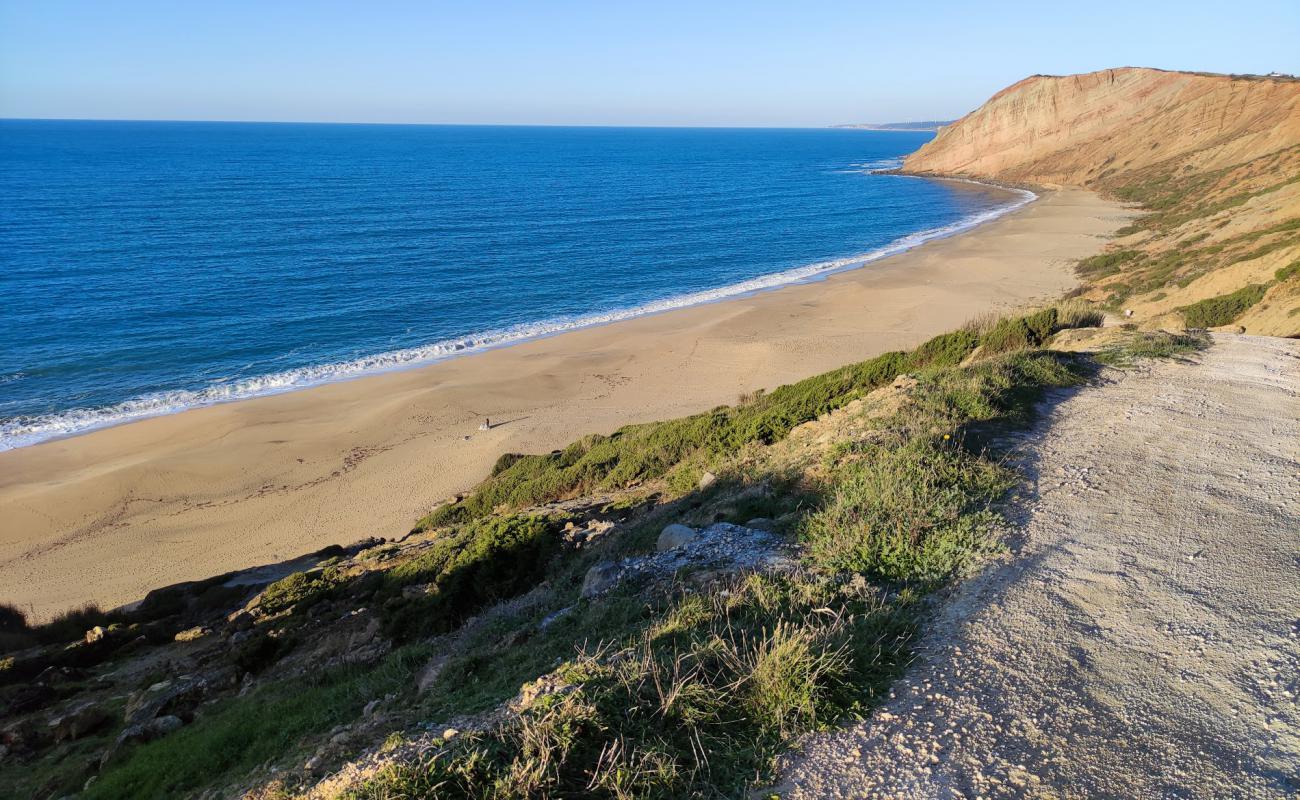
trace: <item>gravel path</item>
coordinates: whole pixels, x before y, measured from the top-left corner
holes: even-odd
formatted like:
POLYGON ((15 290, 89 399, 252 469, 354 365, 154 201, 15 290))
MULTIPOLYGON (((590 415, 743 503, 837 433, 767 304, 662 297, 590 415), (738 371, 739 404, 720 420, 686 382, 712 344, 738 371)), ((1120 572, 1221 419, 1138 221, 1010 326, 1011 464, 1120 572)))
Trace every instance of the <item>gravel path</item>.
POLYGON ((1300 387, 1300 342, 1221 334, 1197 362, 1157 362, 1107 378, 1057 404, 1026 447, 1036 494, 1026 512, 1024 541, 1016 556, 964 584, 940 613, 920 657, 883 710, 861 725, 810 741, 783 773, 782 798, 847 797, 956 798, 1027 797, 1256 798, 1300 796, 1300 387))

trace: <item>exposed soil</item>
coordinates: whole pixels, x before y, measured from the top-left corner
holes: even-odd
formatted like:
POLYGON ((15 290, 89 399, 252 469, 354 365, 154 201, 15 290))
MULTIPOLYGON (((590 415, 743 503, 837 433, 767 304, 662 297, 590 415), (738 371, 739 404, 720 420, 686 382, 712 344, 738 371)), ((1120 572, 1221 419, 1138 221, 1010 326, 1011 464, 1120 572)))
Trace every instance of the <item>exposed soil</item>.
POLYGON ((1295 797, 1300 791, 1300 349, 1300 342, 1219 334, 1212 349, 1193 360, 1158 362, 1102 375, 1103 385, 1058 400, 1023 448, 1033 485, 1018 553, 963 584, 940 612, 918 660, 886 706, 858 726, 809 741, 784 772, 782 798, 843 797, 969 798, 982 797, 1295 797))

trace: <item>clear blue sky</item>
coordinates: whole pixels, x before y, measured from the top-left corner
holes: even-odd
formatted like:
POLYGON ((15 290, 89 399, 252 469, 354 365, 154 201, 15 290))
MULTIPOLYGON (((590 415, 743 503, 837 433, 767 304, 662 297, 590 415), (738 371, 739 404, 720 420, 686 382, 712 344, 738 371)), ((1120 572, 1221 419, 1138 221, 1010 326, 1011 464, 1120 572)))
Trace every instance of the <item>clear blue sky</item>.
POLYGON ((911 2, 784 0, 780 2, 493 0, 302 2, 287 0, 111 0, 0 0, 0 117, 34 117, 582 124, 731 125, 805 125, 956 117, 976 106, 996 90, 1031 73, 1075 73, 1124 64, 1228 72, 1300 72, 1300 0, 1269 2, 1110 2, 911 2))

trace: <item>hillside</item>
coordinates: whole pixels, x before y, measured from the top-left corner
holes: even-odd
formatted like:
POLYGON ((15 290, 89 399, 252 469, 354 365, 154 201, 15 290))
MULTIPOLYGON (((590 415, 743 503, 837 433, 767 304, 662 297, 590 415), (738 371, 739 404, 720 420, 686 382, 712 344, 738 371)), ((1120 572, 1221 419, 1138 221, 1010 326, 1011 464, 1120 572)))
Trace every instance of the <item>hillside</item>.
POLYGON ((1088 282, 1084 295, 1151 326, 1239 326, 1249 333, 1288 336, 1300 335, 1300 206, 1300 81, 1285 77, 1230 76, 1125 68, 1072 76, 1032 76, 1000 92, 975 111, 950 126, 906 160, 902 170, 915 174, 942 174, 1047 186, 1080 186, 1141 204, 1151 213, 1120 233, 1109 253, 1081 264, 1080 276, 1088 282))

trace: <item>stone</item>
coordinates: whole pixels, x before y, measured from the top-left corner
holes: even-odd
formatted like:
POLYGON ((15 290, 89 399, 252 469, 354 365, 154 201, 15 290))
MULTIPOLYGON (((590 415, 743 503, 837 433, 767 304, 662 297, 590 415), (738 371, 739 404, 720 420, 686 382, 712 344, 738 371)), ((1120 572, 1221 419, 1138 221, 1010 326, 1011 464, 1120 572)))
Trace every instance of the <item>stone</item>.
POLYGON ((769 532, 773 532, 777 529, 777 524, 774 520, 767 518, 762 517, 753 519, 745 523, 746 528, 754 529, 769 532))
POLYGON ((368 717, 373 715, 382 701, 379 699, 373 699, 366 704, 363 708, 363 716, 368 717))
POLYGON ((109 721, 110 715, 91 700, 75 706, 49 721, 48 725, 53 739, 56 743, 80 738, 96 730, 109 721))
POLYGON ((92 644, 101 641, 107 636, 107 632, 105 628, 101 626, 95 626, 85 632, 85 643, 92 644))
POLYGON ((702 491, 708 488, 717 482, 717 477, 714 473, 705 471, 698 481, 698 489, 702 491))
POLYGON ((593 566, 586 572, 580 594, 582 598, 587 599, 600 595, 612 588, 617 584, 621 574, 618 565, 612 562, 604 561, 593 566))
POLYGON ((442 732, 442 738, 445 740, 449 740, 454 738, 460 733, 458 729, 452 728, 449 727, 442 732))
POLYGON ((206 689, 206 683, 203 679, 188 675, 182 675, 173 680, 166 680, 154 684, 144 691, 133 694, 127 701, 124 717, 128 726, 145 724, 152 720, 163 711, 178 706, 196 702, 206 689))
POLYGON ((658 538, 656 545, 657 551, 663 552, 687 545, 696 540, 700 534, 695 529, 679 524, 672 524, 665 527, 658 538))

